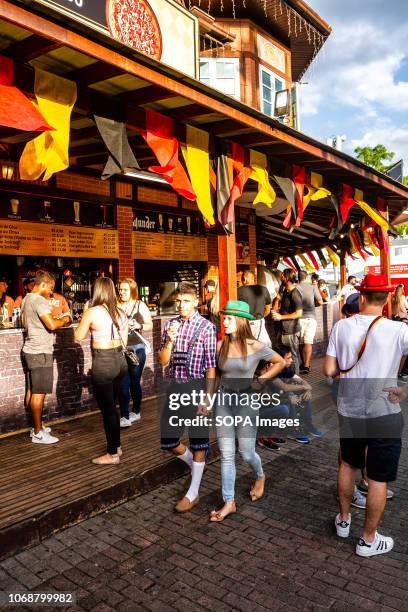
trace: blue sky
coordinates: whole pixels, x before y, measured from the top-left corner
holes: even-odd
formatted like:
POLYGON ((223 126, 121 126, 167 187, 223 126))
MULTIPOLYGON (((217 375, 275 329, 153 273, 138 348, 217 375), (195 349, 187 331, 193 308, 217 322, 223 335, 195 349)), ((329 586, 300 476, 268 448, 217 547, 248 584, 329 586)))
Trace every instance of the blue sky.
POLYGON ((300 107, 302 131, 324 142, 326 138, 335 135, 345 135, 347 139, 343 147, 344 152, 352 154, 356 146, 374 146, 380 142, 396 154, 395 161, 403 156, 405 163, 405 174, 408 174, 408 0, 308 0, 308 4, 331 25, 332 33, 311 67, 302 80, 301 91, 300 107))

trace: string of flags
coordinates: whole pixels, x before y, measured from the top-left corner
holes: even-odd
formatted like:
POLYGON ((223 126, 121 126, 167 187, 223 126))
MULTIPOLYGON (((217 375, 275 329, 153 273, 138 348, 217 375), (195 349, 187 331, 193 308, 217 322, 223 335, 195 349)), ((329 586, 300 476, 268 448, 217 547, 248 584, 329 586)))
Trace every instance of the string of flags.
MULTIPOLYGON (((234 203, 242 196, 247 180, 258 184, 253 206, 263 205, 272 208, 277 196, 274 185, 280 188, 288 204, 282 223, 289 232, 300 227, 307 209, 311 202, 325 199, 333 211, 329 239, 341 241, 342 249, 351 256, 365 259, 383 249, 388 249, 387 233, 390 227, 385 216, 386 205, 382 198, 378 198, 374 208, 365 201, 363 192, 343 182, 336 193, 324 186, 323 176, 300 165, 287 166, 284 170, 273 167, 273 162, 263 153, 232 142, 217 142, 218 154, 210 156, 210 133, 186 124, 185 141, 182 145, 175 135, 173 121, 170 117, 149 109, 144 109, 145 121, 138 131, 157 159, 157 165, 151 165, 148 171, 160 175, 178 194, 191 201, 195 201, 208 228, 218 222, 228 234, 234 232, 234 203), (357 207, 365 214, 360 223, 355 225, 347 223, 352 207, 357 207)), ((2 98, 0 109, 0 125, 41 133, 26 144, 19 162, 20 176, 23 180, 47 180, 55 173, 69 167, 69 149, 70 119, 77 95, 76 83, 35 68, 34 103, 14 86, 14 62, 8 58, 0 56, 0 91, 2 98)), ((139 170, 140 166, 129 142, 125 122, 98 114, 93 118, 107 151, 107 159, 101 178, 106 179, 129 170, 139 170)), ((339 259, 332 249, 327 249, 327 256, 320 249, 315 255, 310 251, 298 256, 309 271, 327 265, 327 258, 334 263, 339 259)))

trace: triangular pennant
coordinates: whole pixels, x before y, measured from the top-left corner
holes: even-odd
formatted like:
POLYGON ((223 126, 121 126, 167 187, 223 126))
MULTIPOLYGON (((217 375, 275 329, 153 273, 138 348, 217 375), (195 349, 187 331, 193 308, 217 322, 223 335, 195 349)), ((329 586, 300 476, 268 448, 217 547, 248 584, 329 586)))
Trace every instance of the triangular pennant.
POLYGON ((306 253, 313 265, 317 272, 319 269, 319 265, 312 251, 307 251, 306 253))
POLYGON ((109 118, 94 115, 94 119, 108 152, 108 160, 102 173, 102 179, 105 180, 116 174, 124 172, 126 170, 140 170, 140 167, 130 147, 126 130, 125 123, 109 118))
POLYGON ((217 155, 216 162, 216 192, 217 212, 217 216, 220 223, 229 234, 233 232, 234 211, 233 206, 228 206, 231 190, 231 165, 228 158, 225 154, 217 155))
POLYGON ((328 262, 325 257, 322 250, 321 249, 317 249, 316 251, 321 264, 324 269, 328 266, 328 262))
POLYGON ((305 256, 304 254, 298 254, 298 256, 302 261, 305 266, 307 271, 310 272, 314 272, 314 268, 313 267, 305 256))
POLYGON ((18 89, 14 85, 14 61, 4 56, 0 56, 0 97, 1 101, 0 108, 0 125, 6 127, 12 128, 25 131, 41 132, 55 129, 48 124, 48 123, 33 103, 18 89))
POLYGON ((186 125, 186 147, 182 149, 184 157, 194 191, 196 194, 197 205, 205 221, 210 225, 215 225, 214 211, 212 205, 210 188, 209 155, 208 149, 209 145, 209 133, 192 126, 186 125))
POLYGON ((355 202, 353 195, 353 188, 349 185, 343 183, 342 188, 342 193, 340 199, 340 210, 341 220, 344 226, 345 222, 346 223, 350 209, 354 206, 355 202))
POLYGON ((276 195, 275 191, 271 185, 269 180, 267 168, 267 159, 266 155, 250 149, 250 164, 252 171, 249 178, 257 182, 258 184, 258 191, 253 203, 254 206, 259 203, 263 203, 270 208, 276 199, 276 195))
POLYGON ((323 177, 319 174, 311 171, 310 182, 305 185, 307 189, 307 193, 304 194, 303 201, 303 210, 305 210, 311 201, 315 201, 329 197, 332 194, 329 190, 323 187, 323 177))
POLYGON ((24 180, 37 180, 42 176, 42 181, 47 181, 52 175, 69 167, 69 156, 70 118, 77 96, 77 90, 76 83, 36 68, 35 73, 35 84, 34 88, 39 111, 46 120, 48 124, 53 126, 54 130, 45 132, 26 144, 19 163, 20 178, 24 180))
POLYGON ((296 226, 300 226, 300 224, 303 218, 304 208, 303 202, 304 194, 304 190, 306 179, 306 169, 302 166, 292 165, 292 178, 294 182, 296 189, 296 199, 297 203, 298 213, 296 220, 296 226))
POLYGON ((146 108, 146 129, 139 129, 140 133, 159 161, 160 166, 150 166, 149 170, 163 177, 172 188, 178 193, 187 199, 192 201, 196 200, 196 196, 186 172, 179 160, 178 154, 179 144, 173 133, 173 120, 166 116, 146 108))
POLYGON ((326 250, 329 257, 335 267, 338 267, 340 263, 339 257, 336 254, 329 246, 325 246, 326 250))

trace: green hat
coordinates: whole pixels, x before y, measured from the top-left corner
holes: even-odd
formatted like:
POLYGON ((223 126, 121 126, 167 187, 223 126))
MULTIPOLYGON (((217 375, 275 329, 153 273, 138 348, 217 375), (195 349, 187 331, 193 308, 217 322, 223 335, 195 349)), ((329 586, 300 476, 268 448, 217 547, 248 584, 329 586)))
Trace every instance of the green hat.
POLYGON ((249 305, 245 301, 231 300, 227 302, 224 310, 220 310, 220 314, 240 317, 252 320, 256 318, 250 313, 249 305))

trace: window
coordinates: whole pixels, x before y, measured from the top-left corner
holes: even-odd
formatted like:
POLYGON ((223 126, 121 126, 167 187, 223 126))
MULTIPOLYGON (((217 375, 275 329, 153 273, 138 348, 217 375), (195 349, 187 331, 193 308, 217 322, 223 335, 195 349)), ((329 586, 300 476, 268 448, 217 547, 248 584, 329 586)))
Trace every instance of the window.
POLYGON ((240 99, 239 63, 239 58, 225 58, 221 59, 211 58, 206 59, 204 58, 200 60, 200 80, 201 82, 237 99, 240 99))
POLYGON ((396 258, 398 256, 402 256, 403 252, 404 249, 401 247, 397 247, 399 248, 395 248, 395 254, 396 258))
POLYGON ((285 88, 285 84, 284 80, 278 77, 264 66, 260 66, 260 85, 261 107, 261 111, 272 118, 274 115, 275 93, 284 89, 285 88))

